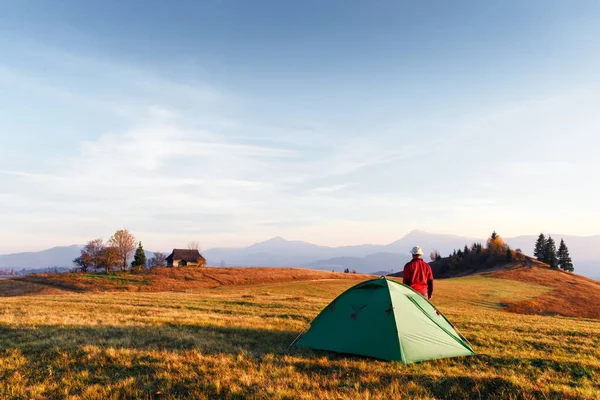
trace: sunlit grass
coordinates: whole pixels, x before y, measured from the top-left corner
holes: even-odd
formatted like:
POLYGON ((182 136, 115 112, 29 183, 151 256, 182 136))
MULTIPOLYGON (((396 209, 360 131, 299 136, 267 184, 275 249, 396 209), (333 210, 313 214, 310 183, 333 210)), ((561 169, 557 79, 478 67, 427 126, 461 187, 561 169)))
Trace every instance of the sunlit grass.
POLYGON ((521 315, 501 311, 504 303, 539 296, 550 291, 547 287, 490 278, 472 277, 437 281, 434 302, 471 342, 480 356, 441 360, 409 365, 288 347, 289 343, 326 304, 357 281, 327 281, 272 284, 204 289, 191 293, 104 293, 0 298, 0 398, 80 398, 91 399, 122 398, 387 398, 558 398, 598 398, 600 391, 600 320, 521 315))

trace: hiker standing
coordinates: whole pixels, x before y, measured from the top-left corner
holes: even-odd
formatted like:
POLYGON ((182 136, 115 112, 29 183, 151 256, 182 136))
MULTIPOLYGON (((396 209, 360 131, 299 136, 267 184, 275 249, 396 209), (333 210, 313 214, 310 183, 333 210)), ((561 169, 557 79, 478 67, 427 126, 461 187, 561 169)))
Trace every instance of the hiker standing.
POLYGON ((403 281, 405 285, 409 286, 421 294, 429 299, 431 299, 433 291, 433 276, 431 268, 422 258, 423 252, 419 246, 415 246, 411 251, 412 256, 412 260, 404 266, 403 281))

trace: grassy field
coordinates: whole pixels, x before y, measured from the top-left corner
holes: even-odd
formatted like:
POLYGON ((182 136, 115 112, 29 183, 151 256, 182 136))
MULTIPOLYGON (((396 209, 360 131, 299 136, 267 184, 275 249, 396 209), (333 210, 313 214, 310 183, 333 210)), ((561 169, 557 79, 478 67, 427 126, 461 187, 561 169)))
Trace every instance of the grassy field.
POLYGON ((57 294, 0 298, 0 399, 63 398, 69 399, 166 398, 284 398, 359 399, 419 398, 528 399, 532 398, 595 399, 600 398, 600 320, 594 319, 525 315, 507 312, 503 309, 511 304, 551 295, 552 289, 546 286, 480 276, 437 281, 433 301, 472 343, 479 356, 441 360, 408 365, 296 348, 288 350, 289 343, 324 306, 357 280, 326 280, 231 286, 199 289, 191 293, 155 293, 141 292, 57 294))

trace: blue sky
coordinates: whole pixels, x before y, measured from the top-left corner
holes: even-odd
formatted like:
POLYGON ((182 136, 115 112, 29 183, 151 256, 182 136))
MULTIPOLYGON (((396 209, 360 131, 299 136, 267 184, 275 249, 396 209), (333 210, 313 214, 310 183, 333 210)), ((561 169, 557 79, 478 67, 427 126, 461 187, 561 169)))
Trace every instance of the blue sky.
POLYGON ((156 1, 50 2, 18 0, 0 3, 0 253, 79 243, 97 237, 109 237, 116 229, 128 228, 152 250, 167 250, 197 239, 203 247, 244 245, 276 235, 330 245, 391 242, 413 229, 482 237, 494 229, 507 236, 547 231, 586 235, 599 233, 598 199, 600 104, 600 2, 498 1, 487 2, 367 1, 240 1, 170 2, 156 1))

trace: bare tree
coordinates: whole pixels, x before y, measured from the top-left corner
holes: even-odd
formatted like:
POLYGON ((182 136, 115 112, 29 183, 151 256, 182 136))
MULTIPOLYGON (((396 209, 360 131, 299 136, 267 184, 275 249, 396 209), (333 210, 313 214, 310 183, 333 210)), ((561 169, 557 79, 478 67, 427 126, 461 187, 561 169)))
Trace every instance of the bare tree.
POLYGON ((200 251, 200 245, 199 241, 192 241, 188 243, 188 249, 192 250, 196 250, 200 251))
POLYGON ((148 268, 165 267, 166 265, 166 257, 163 253, 157 252, 155 252, 148 262, 148 268))
POLYGON ((136 248, 136 240, 133 234, 131 234, 128 230, 124 229, 116 232, 109 240, 110 245, 118 250, 121 259, 122 269, 126 270, 128 266, 128 261, 133 254, 136 248))

